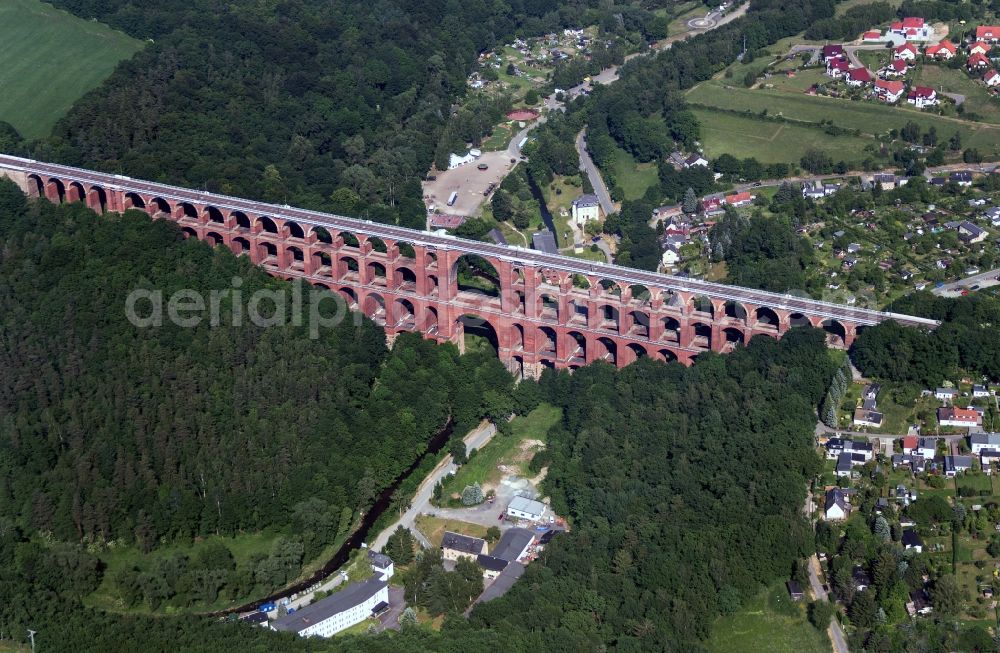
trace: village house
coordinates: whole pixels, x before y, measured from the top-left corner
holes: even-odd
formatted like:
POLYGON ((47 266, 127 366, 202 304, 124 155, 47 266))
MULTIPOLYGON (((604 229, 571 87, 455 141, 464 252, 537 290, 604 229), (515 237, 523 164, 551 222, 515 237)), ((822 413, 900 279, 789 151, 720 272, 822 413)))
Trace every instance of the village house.
POLYGON ((937 440, 934 438, 920 438, 918 442, 917 447, 914 452, 915 455, 918 455, 926 460, 931 460, 935 458, 937 450, 937 440))
POLYGON ((953 401, 958 395, 958 391, 953 388, 940 387, 935 390, 934 395, 937 400, 948 402, 953 401))
POLYGON ((983 217, 991 221, 992 226, 1000 227, 1000 207, 992 207, 984 213, 983 217))
POLYGON ((916 451, 918 444, 918 438, 915 436, 906 436, 901 439, 901 448, 904 454, 912 454, 916 451))
POLYGON ((961 455, 959 456, 944 456, 944 472, 947 477, 955 477, 957 474, 969 471, 972 467, 973 460, 972 456, 961 455))
POLYGON ((862 33, 862 40, 866 42, 878 42, 883 40, 882 34, 880 30, 870 30, 862 33))
POLYGON ((981 468, 986 474, 991 475, 993 470, 993 465, 1000 462, 1000 449, 983 449, 980 453, 981 468))
POLYGON ((826 492, 824 514, 826 519, 832 521, 846 520, 849 516, 852 508, 849 501, 849 496, 840 488, 832 488, 826 492))
POLYGON ((786 588, 792 601, 800 601, 806 596, 800 585, 796 581, 790 580, 786 582, 786 588))
POLYGON ((839 59, 845 58, 845 52, 842 44, 831 44, 823 46, 821 53, 824 62, 830 62, 839 59))
POLYGON ((827 454, 827 459, 838 459, 842 453, 861 454, 865 461, 869 460, 874 456, 872 443, 834 437, 829 439, 826 444, 827 454))
POLYGON ((900 21, 891 22, 889 30, 889 34, 894 34, 902 37, 908 41, 926 41, 931 39, 932 35, 932 31, 929 26, 925 24, 925 19, 921 17, 905 17, 900 21))
POLYGON ((893 59, 895 60, 914 61, 918 54, 917 47, 910 43, 906 43, 893 49, 893 59))
POLYGON ((943 40, 940 43, 927 47, 925 51, 925 55, 939 60, 950 60, 957 52, 957 48, 950 40, 943 40))
POLYGON ((960 186, 967 187, 971 186, 973 181, 972 173, 968 171, 956 171, 949 174, 949 182, 954 183, 960 186))
POLYGON ((748 192, 744 191, 745 192, 736 193, 725 196, 724 201, 727 204, 734 207, 740 207, 751 203, 755 197, 748 192))
POLYGON ((596 195, 590 194, 583 194, 572 201, 571 210, 572 221, 580 228, 583 228, 586 223, 590 221, 595 221, 599 219, 600 211, 600 202, 596 195))
POLYGON ((329 637, 369 618, 382 613, 389 605, 387 581, 371 578, 364 582, 353 583, 329 596, 277 619, 270 624, 270 629, 281 632, 291 632, 303 637, 317 636, 322 637, 329 637))
POLYGON ((992 396, 990 390, 986 385, 978 384, 974 384, 972 388, 972 394, 973 398, 984 398, 992 396))
POLYGON ((904 76, 908 70, 908 66, 906 60, 900 59, 895 59, 879 70, 879 74, 884 78, 904 76))
POLYGON ((839 58, 827 62, 826 73, 829 76, 838 79, 848 75, 851 67, 849 63, 846 59, 839 58))
POLYGON ((976 410, 965 409, 954 407, 944 407, 938 409, 937 414, 938 421, 941 426, 948 426, 960 428, 973 428, 982 424, 982 417, 976 410))
POLYGON ((700 166, 707 167, 710 162, 701 155, 696 153, 689 156, 684 162, 684 167, 691 168, 696 166, 700 166))
POLYGON ((997 43, 1000 39, 1000 26, 991 26, 983 25, 976 28, 976 41, 985 41, 991 43, 997 43))
POLYGON ((850 68, 847 78, 847 85, 854 87, 862 87, 871 82, 873 77, 871 73, 866 67, 850 68))
POLYGON ((973 454, 979 454, 986 450, 1000 450, 1000 433, 977 432, 970 434, 970 448, 973 454))
POLYGON ((960 240, 967 244, 974 244, 984 241, 988 236, 988 232, 977 225, 967 221, 960 224, 957 229, 960 240))
POLYGON ((862 592, 869 588, 872 584, 872 580, 870 575, 864 567, 860 565, 855 565, 852 570, 852 579, 854 587, 856 591, 862 592))
POLYGON ((923 108, 938 105, 938 100, 936 92, 933 88, 921 86, 916 86, 911 89, 907 96, 907 102, 914 105, 918 108, 923 108))
POLYGON ((983 80, 987 87, 994 87, 1000 84, 1000 74, 995 69, 991 69, 984 74, 983 80))
POLYGON ((990 44, 980 41, 971 44, 968 49, 968 55, 971 56, 975 54, 981 54, 987 56, 993 47, 990 44))
POLYGON ((387 580, 394 575, 394 565, 392 559, 387 555, 369 549, 368 554, 369 563, 375 575, 381 580, 387 580))
POLYGON ((877 98, 885 103, 892 104, 898 102, 905 91, 905 84, 901 81, 892 81, 879 79, 875 81, 874 85, 877 98))
POLYGON ((922 552, 923 543, 915 530, 911 529, 903 530, 901 541, 905 550, 914 549, 918 554, 922 552))
POLYGON ((509 517, 517 519, 525 519, 531 521, 538 521, 542 519, 545 511, 545 504, 535 500, 519 496, 515 496, 508 505, 506 513, 509 517))
POLYGON ((984 54, 976 52, 978 53, 973 54, 967 59, 966 64, 967 69, 971 71, 980 70, 985 70, 991 66, 989 59, 984 54))
POLYGON ((860 407, 855 409, 853 416, 853 424, 856 426, 876 428, 881 428, 883 421, 883 414, 873 409, 860 407))
POLYGON ((475 561, 478 555, 487 553, 488 547, 485 540, 448 531, 443 534, 441 547, 444 560, 457 560, 463 557, 475 561))
POLYGON ((876 185, 880 186, 882 190, 891 190, 895 188, 897 184, 897 180, 895 175, 891 173, 877 173, 872 176, 872 185, 876 185))
POLYGON ((504 569, 508 566, 509 562, 505 560, 486 554, 479 554, 476 559, 477 563, 482 571, 483 578, 485 582, 490 582, 496 579, 504 569))

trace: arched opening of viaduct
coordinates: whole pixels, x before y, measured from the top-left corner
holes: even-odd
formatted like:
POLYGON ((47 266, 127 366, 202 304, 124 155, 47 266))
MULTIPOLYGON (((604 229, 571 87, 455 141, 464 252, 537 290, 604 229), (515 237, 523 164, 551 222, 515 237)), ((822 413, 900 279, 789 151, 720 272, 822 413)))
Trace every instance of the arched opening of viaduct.
MULTIPOLYGON (((485 255, 477 244, 398 228, 164 186, 85 171, 65 175, 28 170, 17 179, 28 194, 55 202, 81 202, 98 212, 134 209, 177 223, 185 235, 245 256, 277 277, 298 279, 340 295, 353 310, 360 311, 384 328, 391 340, 401 331, 416 331, 433 340, 464 346, 471 316, 492 334, 491 342, 510 371, 536 377, 544 368, 573 369, 600 359, 622 367, 642 357, 688 364, 702 351, 728 352, 759 336, 777 338, 800 325, 825 329, 831 347, 850 347, 859 327, 885 319, 873 312, 857 320, 858 310, 805 300, 785 301, 773 294, 712 284, 711 292, 696 288, 700 282, 676 283, 669 277, 555 257, 530 256, 519 250, 497 248, 485 255)), ((13 158, 0 156, 0 174, 5 174, 4 161, 13 158)), ((77 170, 38 163, 44 169, 77 170)))

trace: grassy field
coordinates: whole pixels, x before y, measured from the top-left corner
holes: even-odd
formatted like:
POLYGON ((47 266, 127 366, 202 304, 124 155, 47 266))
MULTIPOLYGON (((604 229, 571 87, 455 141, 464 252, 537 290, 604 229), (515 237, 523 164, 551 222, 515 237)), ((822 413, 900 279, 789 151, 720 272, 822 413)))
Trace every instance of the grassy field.
POLYGON ((755 157, 763 163, 797 162, 810 147, 824 150, 836 160, 852 161, 864 158, 866 146, 873 142, 869 139, 851 136, 832 136, 819 129, 765 121, 751 116, 741 116, 704 109, 695 109, 694 113, 701 125, 702 143, 706 154, 712 159, 726 152, 738 158, 755 157))
POLYGON ((418 530, 425 535, 433 545, 439 547, 445 531, 449 531, 478 538, 485 538, 487 526, 451 519, 444 519, 420 514, 415 521, 418 530))
POLYGON ((612 167, 613 173, 618 184, 622 188, 626 200, 632 200, 641 198, 649 187, 659 183, 658 170, 655 163, 637 163, 632 155, 620 148, 616 148, 615 161, 612 167))
POLYGON ((119 61, 129 58, 143 47, 143 43, 97 22, 83 20, 37 0, 4 0, 0 5, 0 89, 0 120, 11 123, 27 138, 37 138, 47 135, 57 120, 63 116, 77 99, 107 78, 119 61))
POLYGON ((794 603, 790 599, 782 581, 774 585, 751 601, 735 614, 719 618, 714 625, 713 632, 706 646, 709 653, 756 653, 764 650, 770 653, 829 653, 831 646, 828 636, 817 630, 806 620, 805 602, 794 603))
MULTIPOLYGON (((845 129, 860 130, 863 135, 878 135, 899 128, 911 121, 919 125, 925 131, 934 125, 939 136, 947 137, 958 131, 965 143, 975 143, 987 159, 1000 153, 1000 127, 926 113, 913 108, 807 95, 777 87, 770 89, 749 89, 727 84, 725 80, 712 80, 690 90, 687 96, 689 102, 704 106, 782 116, 789 119, 817 124, 825 120, 845 129)), ((732 116, 707 112, 699 108, 696 113, 704 126, 706 149, 711 157, 726 151, 738 156, 756 155, 763 161, 791 160, 789 154, 776 158, 791 147, 804 150, 809 145, 825 149, 836 159, 850 160, 847 155, 860 150, 858 146, 871 140, 849 136, 832 137, 817 129, 799 135, 812 141, 807 146, 798 138, 790 138, 786 133, 779 139, 776 134, 779 128, 790 129, 790 126, 767 122, 751 116, 732 116)))
POLYGON ((547 430, 561 418, 560 408, 547 404, 542 404, 527 415, 518 417, 511 423, 512 433, 508 436, 496 436, 472 457, 468 463, 460 467, 455 475, 444 486, 444 496, 447 497, 454 493, 460 493, 466 486, 477 482, 481 484, 498 482, 502 473, 496 468, 501 464, 511 467, 526 467, 526 461, 516 460, 522 457, 521 444, 526 440, 546 441, 547 430))
POLYGON ((991 98, 985 87, 977 78, 972 78, 963 70, 957 70, 942 66, 925 64, 918 67, 913 79, 916 83, 949 92, 963 94, 966 99, 963 105, 966 112, 971 112, 979 115, 984 121, 992 123, 1000 123, 1000 102, 991 98))

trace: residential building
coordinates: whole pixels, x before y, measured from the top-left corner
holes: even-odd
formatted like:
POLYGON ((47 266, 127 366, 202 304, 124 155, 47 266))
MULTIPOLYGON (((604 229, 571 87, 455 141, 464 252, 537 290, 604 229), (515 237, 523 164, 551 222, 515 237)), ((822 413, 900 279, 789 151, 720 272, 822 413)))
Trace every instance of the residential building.
POLYGON ((949 174, 949 181, 958 185, 967 187, 972 185, 972 173, 968 171, 956 171, 949 174))
POLYGON ((891 173, 877 173, 872 176, 872 184, 880 186, 882 190, 891 190, 895 188, 897 184, 897 180, 895 175, 891 173))
POLYGON ((978 52, 969 56, 966 62, 966 66, 970 71, 975 70, 985 70, 991 66, 990 60, 983 54, 978 52))
POLYGON ((832 521, 846 520, 849 516, 852 508, 850 504, 848 495, 840 488, 832 488, 826 492, 824 511, 825 519, 832 521))
POLYGON ((835 473, 839 477, 850 477, 855 465, 864 465, 867 461, 863 454, 857 453, 851 453, 845 451, 838 456, 835 473))
POLYGON ((489 582, 496 579, 507 566, 510 563, 506 560, 489 555, 481 554, 476 559, 478 564, 482 570, 484 581, 489 582))
POLYGON ((948 426, 962 428, 973 428, 982 424, 982 416, 976 410, 965 409, 954 407, 945 407, 938 409, 937 413, 938 421, 941 426, 948 426))
POLYGON ((958 396, 958 391, 953 388, 938 387, 935 391, 934 395, 937 400, 949 402, 952 401, 958 396))
POLYGON ((918 108, 924 108, 930 106, 934 106, 938 104, 938 100, 936 92, 933 88, 921 86, 916 86, 911 89, 907 96, 907 102, 914 105, 918 108))
POLYGON ((914 529, 907 529, 903 531, 901 541, 905 550, 913 549, 918 553, 922 553, 923 542, 914 529))
POLYGON ((817 180, 815 181, 807 181, 803 183, 802 188, 803 198, 821 199, 835 193, 840 189, 840 184, 826 184, 817 180))
POLYGON ((699 166, 707 167, 710 162, 701 155, 696 153, 689 156, 684 162, 684 167, 689 168, 699 166))
POLYGON ((976 41, 983 41, 991 43, 997 43, 1000 39, 1000 26, 991 26, 983 25, 976 28, 976 41))
POLYGON ((510 517, 535 521, 541 520, 545 511, 545 504, 538 501, 518 496, 512 499, 508 505, 506 513, 510 517))
POLYGON ((908 70, 908 65, 906 60, 902 59, 895 59, 879 70, 879 73, 883 78, 904 76, 908 70))
POLYGON ((845 77, 849 74, 851 67, 847 59, 839 58, 827 62, 827 75, 834 78, 840 78, 845 77))
POLYGON ((984 217, 990 220, 992 226, 996 227, 1000 227, 1000 207, 992 207, 984 213, 984 217))
POLYGON ((753 201, 754 197, 751 193, 744 191, 745 192, 736 193, 725 196, 724 201, 727 204, 734 207, 740 207, 749 204, 753 201))
POLYGON ((918 438, 915 436, 906 436, 901 439, 901 447, 904 454, 912 454, 916 451, 918 444, 918 438))
POLYGON ((994 68, 984 73, 983 80, 987 87, 994 87, 1000 85, 1000 72, 997 72, 994 68))
POLYGON ((926 460, 930 460, 934 459, 937 453, 937 440, 934 438, 920 438, 918 441, 917 447, 914 453, 926 460))
POLYGON ((977 54, 981 54, 988 57, 989 53, 993 47, 990 44, 982 41, 978 41, 971 44, 968 49, 968 55, 971 56, 977 54))
POLYGON ((925 462, 923 458, 914 454, 893 454, 892 459, 893 468, 898 468, 909 467, 911 472, 916 473, 922 472, 925 466, 925 462))
POLYGON ((790 580, 786 582, 786 587, 792 601, 799 601, 803 599, 805 595, 802 589, 796 581, 790 580))
POLYGON ((579 228, 583 228, 588 221, 595 221, 599 219, 600 215, 600 202, 597 196, 592 194, 584 194, 572 201, 571 210, 571 216, 573 221, 579 228))
POLYGON ((388 605, 388 585, 386 581, 373 578, 364 582, 352 584, 328 597, 297 610, 272 622, 270 627, 275 631, 292 632, 304 637, 316 636, 329 637, 383 611, 388 605))
POLYGON ((933 32, 922 17, 905 17, 900 21, 891 22, 889 30, 889 34, 894 34, 902 37, 908 41, 928 41, 932 36, 933 32))
POLYGON ((902 81, 886 80, 879 79, 874 82, 875 93, 877 98, 882 101, 889 104, 893 104, 899 101, 902 97, 906 87, 902 81))
POLYGON ((897 60, 914 61, 918 54, 917 47, 910 43, 906 43, 893 49, 893 58, 897 60))
POLYGON ((958 474, 968 471, 972 468, 973 456, 959 455, 961 456, 944 456, 944 471, 946 476, 950 477, 954 477, 958 474))
POLYGON ((967 244, 972 244, 984 241, 988 236, 988 232, 984 229, 970 222, 967 221, 960 224, 957 230, 960 240, 967 244))
POLYGON ((862 393, 862 399, 867 400, 876 400, 881 388, 880 384, 874 383, 865 386, 865 387, 862 393))
POLYGON ((394 565, 392 559, 387 555, 370 550, 368 552, 368 559, 373 571, 380 580, 387 580, 394 575, 394 565))
POLYGON ((865 570, 863 566, 857 565, 853 567, 852 574, 852 580, 856 591, 864 591, 872 585, 872 580, 870 574, 865 570))
POLYGON ((849 453, 862 455, 865 461, 870 460, 873 456, 873 447, 871 443, 867 442, 863 442, 834 437, 829 439, 826 444, 827 454, 828 459, 838 459, 841 453, 849 453))
POLYGON ((881 31, 877 30, 870 30, 862 33, 862 40, 866 42, 878 42, 882 40, 882 35, 881 31))
POLYGON ((993 470, 993 465, 996 463, 1000 463, 1000 449, 983 449, 980 453, 981 468, 986 474, 991 475, 993 470))
POLYGON ((883 421, 883 414, 873 409, 861 407, 854 410, 853 417, 853 424, 856 426, 876 428, 881 428, 883 421))
POLYGON ((821 53, 824 62, 830 62, 838 59, 842 59, 846 56, 843 45, 839 44, 831 44, 823 46, 821 53))
POLYGON ((970 449, 973 454, 979 454, 984 450, 1000 450, 1000 433, 975 432, 970 434, 970 449))
POLYGON ((978 384, 974 384, 972 390, 972 394, 973 398, 983 398, 990 397, 991 393, 989 389, 986 385, 978 384))
POLYGON ((873 78, 872 74, 866 67, 850 68, 847 77, 847 85, 854 87, 861 87, 871 82, 873 78))
POLYGON ((523 528, 512 528, 505 531, 496 545, 490 555, 508 562, 518 562, 525 556, 534 539, 534 533, 530 530, 523 528))
POLYGON ((936 45, 928 46, 925 51, 926 56, 941 60, 950 60, 957 52, 957 48, 950 40, 943 40, 936 45))
POLYGON ((485 540, 448 531, 446 531, 443 536, 441 545, 443 558, 447 560, 457 560, 464 557, 475 561, 478 555, 487 553, 488 547, 485 540))

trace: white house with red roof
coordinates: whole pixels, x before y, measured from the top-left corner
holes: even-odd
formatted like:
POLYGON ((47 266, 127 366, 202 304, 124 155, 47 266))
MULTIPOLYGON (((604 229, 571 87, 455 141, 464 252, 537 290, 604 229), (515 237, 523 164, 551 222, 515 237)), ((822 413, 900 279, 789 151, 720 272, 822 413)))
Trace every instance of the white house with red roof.
POLYGON ((834 78, 846 77, 850 70, 850 65, 846 59, 835 59, 827 62, 827 75, 834 78))
POLYGON ((879 79, 874 82, 875 93, 877 98, 882 101, 891 104, 898 102, 905 91, 905 85, 902 81, 894 80, 885 80, 879 79))
POLYGON ((911 89, 907 96, 907 102, 914 105, 918 108, 924 108, 930 106, 935 106, 939 102, 935 91, 932 87, 916 86, 911 89))
POLYGON ((981 41, 977 41, 970 45, 968 54, 971 55, 977 54, 988 55, 991 49, 992 49, 992 45, 986 42, 981 41))
POLYGON ((983 80, 985 84, 989 87, 995 87, 1000 85, 1000 74, 995 69, 991 69, 984 75, 983 80))
POLYGON ((902 59, 896 59, 889 63, 879 71, 880 75, 885 78, 892 77, 898 77, 906 74, 908 70, 908 66, 906 61, 902 59))
POLYGON ((916 58, 919 52, 916 46, 911 43, 905 43, 893 49, 893 58, 909 61, 914 61, 916 58))
POLYGON ((835 59, 846 57, 843 45, 839 44, 829 44, 822 47, 822 58, 826 63, 835 59))
POLYGON ((847 78, 847 84, 853 87, 862 87, 872 81, 873 77, 871 73, 867 68, 860 67, 850 69, 847 78))
POLYGON ((966 64, 967 69, 972 70, 982 70, 990 67, 991 63, 987 57, 981 53, 977 53, 970 56, 967 61, 966 64))
POLYGON ((977 41, 986 41, 992 43, 997 43, 1000 39, 1000 26, 988 26, 984 25, 982 26, 978 26, 976 30, 976 37, 977 41))
POLYGON ((922 17, 906 17, 899 21, 893 22, 890 26, 889 33, 901 36, 908 41, 929 41, 933 32, 922 17))
POLYGON ((883 40, 882 32, 878 30, 870 30, 862 33, 862 40, 866 42, 879 42, 883 40))
POLYGON ((957 52, 957 48, 953 43, 948 40, 943 40, 937 44, 929 46, 925 49, 925 55, 938 60, 950 60, 957 52))
POLYGON ((754 197, 751 193, 744 191, 745 192, 736 193, 725 196, 724 201, 727 204, 734 207, 738 207, 746 205, 753 201, 754 197))

